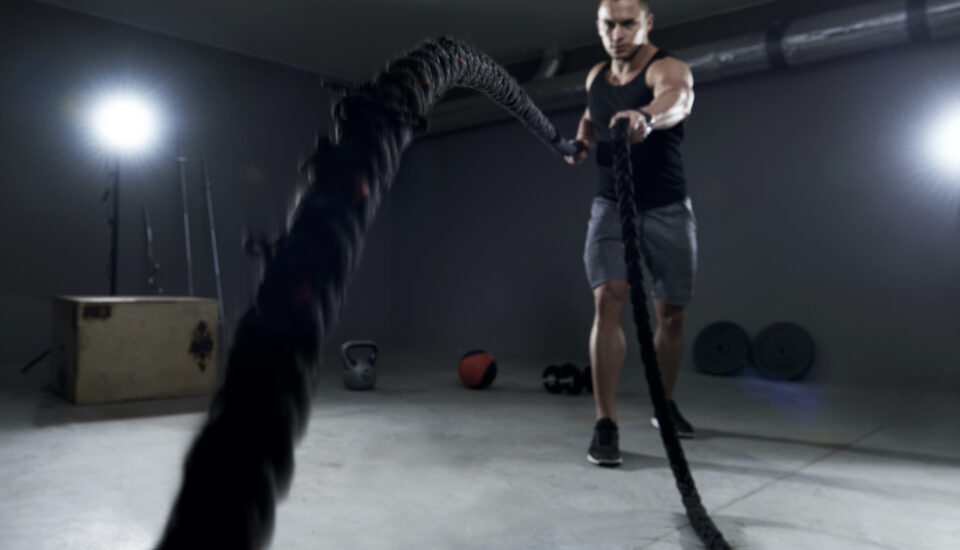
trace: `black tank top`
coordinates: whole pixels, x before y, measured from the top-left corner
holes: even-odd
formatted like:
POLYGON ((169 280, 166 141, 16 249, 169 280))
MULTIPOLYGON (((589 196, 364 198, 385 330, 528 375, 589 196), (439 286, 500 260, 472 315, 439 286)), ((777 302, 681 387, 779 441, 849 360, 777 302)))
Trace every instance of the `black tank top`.
MULTIPOLYGON (((682 122, 670 129, 653 131, 643 142, 631 145, 632 166, 635 179, 635 191, 640 209, 655 208, 683 200, 686 196, 686 184, 680 147, 684 137, 684 128, 682 122)), ((598 195, 613 200, 617 200, 612 164, 612 131, 609 127, 610 118, 618 111, 638 108, 649 104, 654 98, 653 92, 645 83, 648 68, 653 62, 671 55, 660 49, 638 75, 625 85, 615 86, 607 81, 606 74, 610 66, 608 61, 592 83, 588 95, 588 105, 597 141, 597 162, 599 169, 599 186, 598 195)))

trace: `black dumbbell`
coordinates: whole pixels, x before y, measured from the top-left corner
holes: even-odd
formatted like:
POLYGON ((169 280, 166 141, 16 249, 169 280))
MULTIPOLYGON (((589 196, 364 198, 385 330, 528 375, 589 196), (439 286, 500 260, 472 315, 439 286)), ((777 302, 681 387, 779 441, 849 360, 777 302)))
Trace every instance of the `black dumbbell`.
POLYGON ((580 370, 572 364, 568 363, 561 366, 549 365, 543 372, 543 385, 546 390, 551 393, 560 393, 563 391, 571 395, 578 395, 583 390, 583 379, 580 370))
POLYGON ((583 370, 582 379, 583 385, 587 392, 591 393, 593 392, 592 369, 591 365, 587 365, 583 370))

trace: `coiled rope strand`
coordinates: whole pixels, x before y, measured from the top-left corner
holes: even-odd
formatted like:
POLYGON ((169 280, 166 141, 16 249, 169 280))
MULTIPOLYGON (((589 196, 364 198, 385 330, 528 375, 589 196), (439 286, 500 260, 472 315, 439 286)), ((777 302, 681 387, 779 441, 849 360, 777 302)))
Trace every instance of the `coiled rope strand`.
POLYGON ((678 437, 675 426, 667 408, 667 400, 662 380, 647 308, 647 294, 644 285, 637 221, 637 212, 628 139, 628 120, 620 119, 613 126, 613 162, 625 258, 630 286, 630 297, 648 389, 660 427, 660 434, 688 517, 695 532, 709 550, 726 550, 730 547, 708 514, 702 503, 678 437))

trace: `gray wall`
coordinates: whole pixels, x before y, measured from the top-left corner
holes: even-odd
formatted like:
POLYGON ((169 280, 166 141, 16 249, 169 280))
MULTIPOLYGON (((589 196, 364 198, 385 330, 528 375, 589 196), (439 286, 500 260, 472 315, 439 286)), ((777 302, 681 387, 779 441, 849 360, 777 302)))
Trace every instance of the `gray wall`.
MULTIPOLYGON (((914 45, 783 72, 774 72, 699 87, 686 150, 690 188, 699 222, 701 267, 696 300, 688 312, 688 347, 704 325, 725 318, 739 323, 754 335, 771 322, 791 320, 809 329, 817 344, 818 360, 810 379, 830 382, 903 386, 960 387, 960 287, 959 174, 947 175, 928 159, 925 139, 937 117, 960 97, 960 73, 952 69, 960 55, 960 43, 953 41, 920 46, 914 45)), ((394 334, 409 344, 463 350, 479 346, 496 353, 524 355, 548 361, 585 360, 592 304, 580 261, 588 206, 595 184, 593 167, 567 168, 515 123, 503 123, 422 142, 407 156, 405 170, 395 188, 393 288, 394 334)), ((552 115, 559 127, 572 136, 579 112, 552 115)), ((693 369, 689 353, 683 368, 693 369)))
MULTIPOLYGON (((960 96, 960 74, 952 70, 960 45, 954 41, 902 48, 700 87, 686 147, 691 189, 700 226, 700 280, 687 325, 690 339, 706 324, 723 318, 739 322, 754 335, 771 321, 789 320, 805 325, 817 341, 819 357, 812 379, 826 382, 960 388, 960 321, 956 312, 960 266, 957 175, 946 177, 925 156, 922 138, 943 107, 960 96)), ((101 83, 126 74, 153 85, 182 129, 190 163, 193 242, 198 293, 212 297, 214 289, 197 159, 206 153, 214 179, 228 318, 234 319, 250 301, 257 266, 239 250, 245 228, 273 229, 283 216, 296 182, 298 157, 308 151, 315 129, 327 127, 329 100, 317 76, 27 2, 5 3, 0 21, 0 232, 0 362, 21 362, 48 346, 49 299, 58 293, 97 294, 107 291, 107 209, 98 200, 108 181, 106 160, 94 155, 76 123, 87 93, 101 83)), ((516 123, 505 123, 418 142, 406 156, 397 181, 374 226, 340 326, 332 338, 373 337, 390 350, 441 350, 452 354, 476 347, 548 362, 585 359, 592 304, 580 261, 588 206, 596 182, 593 167, 568 168, 516 123)), ((147 201, 153 214, 163 286, 173 295, 186 291, 174 138, 170 135, 155 157, 124 166, 120 292, 146 293, 140 202, 147 201)), ((553 113, 557 125, 572 136, 579 112, 553 113)))
MULTIPOLYGON (((180 130, 188 159, 190 213, 196 294, 215 297, 211 249, 201 177, 201 158, 207 156, 214 185, 214 199, 227 317, 234 320, 250 303, 259 266, 240 250, 246 229, 274 233, 283 219, 298 180, 298 159, 309 152, 317 130, 328 131, 330 98, 316 75, 148 33, 41 4, 14 1, 0 7, 0 254, 0 362, 22 363, 49 346, 49 300, 57 294, 106 294, 109 240, 108 205, 99 200, 109 181, 109 160, 97 152, 81 126, 84 110, 94 92, 115 82, 134 81, 158 97, 171 130, 150 156, 122 163, 119 286, 120 294, 148 293, 141 201, 150 208, 161 271, 159 279, 167 294, 182 295, 187 291, 183 230, 176 151, 176 130, 180 130)), ((387 290, 379 281, 388 274, 387 247, 389 206, 375 225, 367 245, 370 257, 354 286, 338 335, 384 338, 389 330, 389 317, 378 314, 387 290)))

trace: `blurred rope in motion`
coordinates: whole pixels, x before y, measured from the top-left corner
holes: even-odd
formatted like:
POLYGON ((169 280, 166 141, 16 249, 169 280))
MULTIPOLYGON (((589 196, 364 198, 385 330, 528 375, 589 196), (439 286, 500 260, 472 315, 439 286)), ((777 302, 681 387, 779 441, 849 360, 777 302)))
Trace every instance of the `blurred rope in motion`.
POLYGON ((210 548, 262 548, 270 542, 277 500, 289 490, 294 468, 294 446, 306 428, 319 349, 338 318, 345 290, 361 255, 365 234, 398 169, 401 154, 426 127, 426 114, 448 89, 459 86, 479 90, 516 116, 524 125, 560 155, 574 155, 579 148, 563 139, 510 74, 488 56, 457 40, 442 38, 428 41, 392 63, 373 82, 348 91, 333 108, 333 131, 329 138, 320 139, 312 156, 305 162, 310 184, 295 205, 285 234, 274 243, 261 245, 265 266, 254 304, 246 311, 236 331, 228 357, 224 381, 213 400, 208 418, 186 455, 181 486, 157 549, 210 548))

